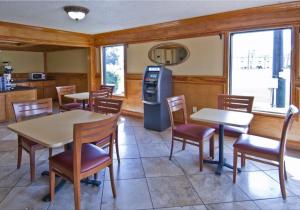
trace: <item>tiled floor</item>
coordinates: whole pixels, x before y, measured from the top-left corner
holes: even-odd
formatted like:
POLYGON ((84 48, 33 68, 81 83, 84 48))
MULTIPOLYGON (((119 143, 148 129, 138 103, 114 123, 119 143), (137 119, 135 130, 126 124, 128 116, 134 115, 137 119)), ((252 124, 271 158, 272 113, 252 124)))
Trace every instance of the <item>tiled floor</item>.
MULTIPOLYGON (((284 202, 281 197, 277 171, 272 167, 262 164, 249 161, 241 174, 237 178, 237 184, 232 184, 232 172, 226 169, 224 174, 218 176, 214 174, 215 166, 205 164, 203 172, 199 172, 198 161, 198 149, 188 145, 185 151, 181 151, 181 145, 177 143, 172 161, 168 159, 170 148, 170 130, 159 132, 150 131, 143 128, 143 122, 136 118, 122 117, 122 122, 119 126, 121 164, 114 160, 114 176, 116 180, 117 198, 113 199, 111 189, 108 170, 101 172, 99 178, 103 181, 100 188, 82 185, 81 192, 82 210, 139 209, 192 210, 217 209, 300 209, 300 158, 300 152, 288 151, 287 166, 289 177, 287 184, 288 199, 284 202)), ((3 123, 0 127, 0 210, 42 209, 55 210, 53 209, 69 210, 74 209, 73 188, 71 184, 65 185, 63 189, 57 193, 53 203, 44 202, 40 199, 49 192, 48 177, 43 177, 39 174, 48 168, 47 156, 48 150, 41 151, 37 153, 36 181, 30 184, 29 173, 28 155, 24 153, 22 166, 20 170, 16 170, 16 135, 9 131, 3 123)), ((225 154, 227 161, 232 162, 232 144, 234 139, 226 138, 225 147, 225 154)), ((208 151, 208 143, 205 147, 206 156, 208 151)), ((216 156, 218 150, 216 137, 216 156)), ((60 152, 61 148, 55 151, 60 152)))

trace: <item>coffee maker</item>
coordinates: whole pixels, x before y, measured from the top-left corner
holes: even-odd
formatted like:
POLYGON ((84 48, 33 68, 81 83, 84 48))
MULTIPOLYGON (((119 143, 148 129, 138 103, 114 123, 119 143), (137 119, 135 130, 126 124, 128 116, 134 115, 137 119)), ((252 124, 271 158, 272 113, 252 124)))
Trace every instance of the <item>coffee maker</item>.
POLYGON ((10 63, 11 62, 2 62, 2 66, 1 67, 3 75, 3 76, 0 81, 1 81, 2 85, 1 83, 2 88, 6 89, 10 89, 12 86, 12 76, 11 76, 13 69, 10 63))

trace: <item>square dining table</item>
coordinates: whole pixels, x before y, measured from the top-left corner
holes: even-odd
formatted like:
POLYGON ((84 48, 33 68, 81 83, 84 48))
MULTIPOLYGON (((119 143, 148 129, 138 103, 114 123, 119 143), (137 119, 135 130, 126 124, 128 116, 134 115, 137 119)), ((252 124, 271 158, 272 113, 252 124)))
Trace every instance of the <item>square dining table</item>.
POLYGON ((210 160, 204 160, 204 162, 218 165, 216 172, 217 175, 221 175, 224 166, 233 169, 232 165, 228 164, 224 158, 224 125, 240 127, 248 127, 253 118, 253 114, 252 113, 248 113, 236 111, 224 110, 208 108, 204 108, 196 112, 189 116, 192 120, 197 121, 218 124, 219 126, 219 159, 218 161, 210 160))
MULTIPOLYGON (((18 136, 21 136, 49 148, 54 148, 63 146, 69 144, 73 142, 73 130, 74 124, 81 123, 96 121, 106 119, 112 115, 107 115, 88 111, 84 110, 73 110, 71 111, 63 112, 55 114, 32 119, 15 123, 8 125, 9 129, 17 133, 18 136)), ((84 183, 99 186, 99 183, 93 180, 83 180, 84 183)), ((56 187, 54 191, 58 191, 65 183, 65 180, 61 180, 56 187)), ((43 198, 44 201, 50 201, 50 193, 43 198)), ((47 172, 43 172, 42 175, 47 175, 47 172)))
POLYGON ((63 96, 70 99, 74 99, 77 100, 82 101, 82 105, 84 110, 86 106, 86 102, 89 98, 89 92, 80 92, 82 93, 79 93, 67 94, 63 96))

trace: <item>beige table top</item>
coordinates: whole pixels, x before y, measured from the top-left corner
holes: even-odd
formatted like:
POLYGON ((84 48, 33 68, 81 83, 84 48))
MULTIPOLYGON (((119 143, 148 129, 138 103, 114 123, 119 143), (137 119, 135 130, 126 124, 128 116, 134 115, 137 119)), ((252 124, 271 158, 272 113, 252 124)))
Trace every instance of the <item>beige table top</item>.
POLYGON ((77 123, 89 122, 109 118, 111 115, 106 115, 83 110, 74 110, 72 111, 64 112, 47 116, 37 118, 8 125, 8 128, 20 135, 40 144, 50 148, 53 148, 62 146, 73 141, 73 125, 77 123))
POLYGON ((189 116, 192 120, 205 122, 212 123, 228 125, 232 126, 243 127, 247 127, 250 123, 253 117, 253 114, 249 113, 234 111, 206 108, 204 108, 199 111, 189 116))
POLYGON ((89 92, 84 92, 80 93, 68 94, 64 95, 64 97, 78 100, 88 100, 89 98, 89 92))

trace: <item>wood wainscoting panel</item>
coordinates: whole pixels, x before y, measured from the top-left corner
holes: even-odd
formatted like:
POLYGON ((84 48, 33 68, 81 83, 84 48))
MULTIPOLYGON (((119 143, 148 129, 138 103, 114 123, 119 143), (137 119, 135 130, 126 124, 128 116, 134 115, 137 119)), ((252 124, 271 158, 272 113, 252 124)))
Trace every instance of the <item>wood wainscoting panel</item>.
POLYGON ((88 86, 87 73, 49 73, 51 72, 47 73, 47 78, 52 79, 56 81, 56 86, 62 86, 71 85, 75 85, 76 87, 76 91, 79 92, 84 92, 88 91, 88 86))
POLYGON ((123 102, 123 104, 122 109, 132 113, 136 112, 137 114, 135 115, 140 115, 140 113, 143 113, 142 93, 142 75, 135 75, 127 74, 126 77, 126 96, 123 102))

